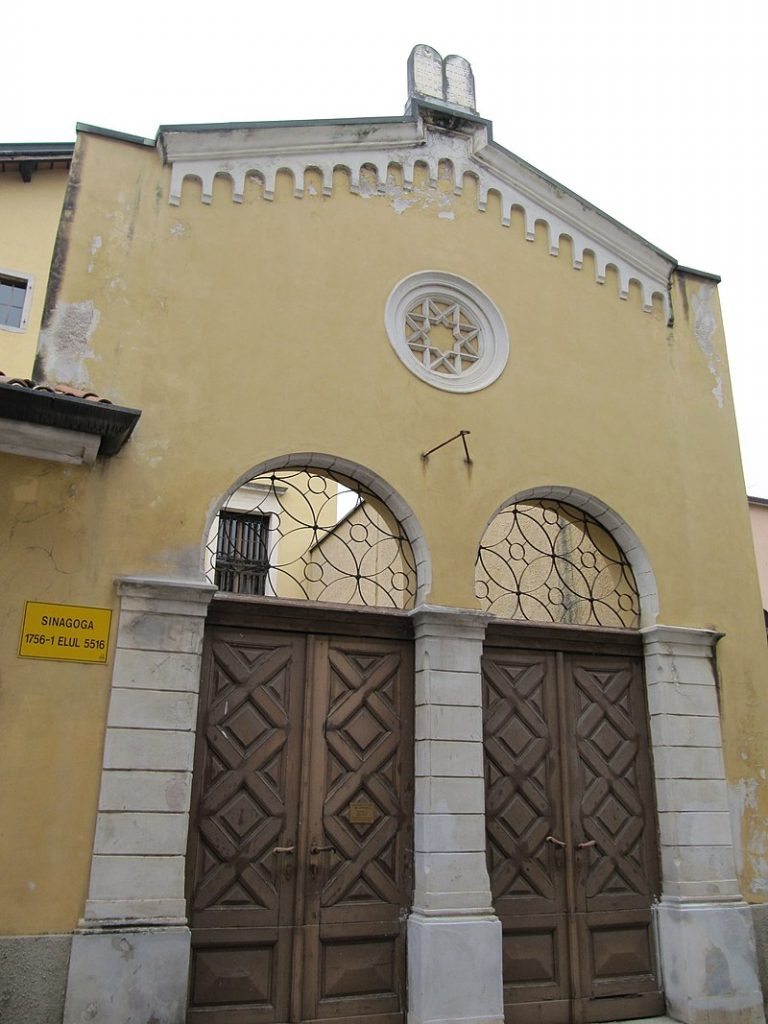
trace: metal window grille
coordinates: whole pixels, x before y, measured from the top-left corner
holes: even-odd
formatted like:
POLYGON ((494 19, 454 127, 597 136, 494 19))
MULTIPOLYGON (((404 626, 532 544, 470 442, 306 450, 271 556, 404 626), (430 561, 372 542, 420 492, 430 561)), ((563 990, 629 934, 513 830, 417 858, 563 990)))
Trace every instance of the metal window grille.
POLYGON ((262 531, 249 550, 245 538, 238 539, 236 528, 223 525, 209 538, 209 576, 220 589, 237 593, 375 607, 412 608, 415 602, 417 574, 412 548, 400 524, 380 498, 360 483, 331 471, 300 467, 275 470, 247 481, 235 495, 240 512, 223 511, 222 518, 246 520, 264 518, 262 531), (239 552, 256 563, 252 571, 261 573, 260 589, 246 589, 241 580, 237 589, 229 576, 239 552))
POLYGON ((475 570, 475 592, 483 609, 505 618, 582 625, 635 628, 639 625, 639 596, 632 569, 625 555, 608 532, 589 514, 564 502, 544 500, 538 502, 521 502, 503 509, 490 523, 480 544, 475 570))
POLYGON ((233 593, 264 596, 269 565, 268 550, 269 516, 224 511, 219 512, 219 524, 216 550, 214 583, 220 590, 233 593))

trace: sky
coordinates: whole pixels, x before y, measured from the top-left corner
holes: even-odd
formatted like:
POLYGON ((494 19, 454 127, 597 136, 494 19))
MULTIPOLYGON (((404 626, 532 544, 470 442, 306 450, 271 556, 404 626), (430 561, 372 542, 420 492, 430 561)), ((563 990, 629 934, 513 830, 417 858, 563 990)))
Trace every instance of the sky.
POLYGON ((78 121, 152 138, 161 124, 397 115, 406 102, 406 60, 416 42, 465 57, 473 64, 479 113, 492 121, 495 140, 614 217, 685 265, 721 275, 720 289, 748 494, 768 498, 768 355, 761 301, 767 290, 766 203, 753 193, 768 180, 768 63, 768 7, 763 0, 647 0, 641 5, 619 0, 520 0, 394 4, 331 4, 296 0, 289 4, 196 5, 172 0, 134 0, 128 6, 72 0, 51 7, 27 4, 4 25, 3 78, 19 91, 0 113, 0 142, 71 141, 78 121))

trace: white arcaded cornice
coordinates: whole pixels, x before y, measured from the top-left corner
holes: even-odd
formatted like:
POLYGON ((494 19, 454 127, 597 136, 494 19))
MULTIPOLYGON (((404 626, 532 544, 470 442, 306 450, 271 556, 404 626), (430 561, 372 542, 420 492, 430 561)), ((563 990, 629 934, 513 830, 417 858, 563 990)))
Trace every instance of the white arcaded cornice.
POLYGON ((510 226, 513 208, 522 209, 527 239, 534 240, 537 221, 546 224, 551 255, 558 256, 562 235, 572 239, 573 266, 580 270, 586 252, 593 252, 597 282, 604 283, 609 265, 617 269, 620 297, 627 298, 632 280, 641 286, 644 308, 651 311, 655 294, 660 296, 668 317, 670 313, 668 282, 676 261, 490 140, 489 123, 477 118, 459 118, 447 128, 419 115, 413 118, 397 118, 374 121, 308 122, 161 128, 157 141, 172 169, 169 203, 179 206, 184 181, 188 176, 201 181, 203 203, 212 203, 214 179, 221 174, 231 179, 233 201, 242 203, 247 177, 254 175, 264 182, 263 198, 273 200, 277 173, 285 169, 293 175, 295 197, 303 198, 305 171, 313 168, 321 174, 323 195, 332 195, 334 170, 342 167, 349 175, 351 192, 360 193, 363 170, 376 172, 375 192, 393 197, 393 187, 387 176, 390 165, 401 167, 404 196, 413 190, 416 164, 426 165, 430 188, 436 189, 439 163, 446 160, 453 166, 454 194, 461 195, 466 173, 476 178, 478 210, 486 211, 490 191, 500 194, 502 226, 510 226))

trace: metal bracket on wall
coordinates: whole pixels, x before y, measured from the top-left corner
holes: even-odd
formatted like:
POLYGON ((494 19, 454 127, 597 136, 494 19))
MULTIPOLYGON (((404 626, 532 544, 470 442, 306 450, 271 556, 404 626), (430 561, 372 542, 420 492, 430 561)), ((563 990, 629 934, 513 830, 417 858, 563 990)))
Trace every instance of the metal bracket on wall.
POLYGON ((421 459, 426 461, 430 455, 454 441, 461 438, 465 453, 465 463, 472 466, 472 460, 469 453, 466 438, 471 432, 468 430, 460 430, 457 434, 452 437, 421 454, 421 459))

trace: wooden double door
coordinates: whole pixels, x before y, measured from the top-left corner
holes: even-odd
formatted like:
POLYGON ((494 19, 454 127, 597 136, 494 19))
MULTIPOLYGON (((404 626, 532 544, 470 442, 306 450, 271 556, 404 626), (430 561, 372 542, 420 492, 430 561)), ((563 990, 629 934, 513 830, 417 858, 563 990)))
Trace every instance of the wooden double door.
POLYGON ((207 627, 195 765, 187 881, 192 950, 188 1020, 222 1024, 322 1021, 402 1024, 405 1010, 405 919, 412 888, 412 645, 396 622, 389 637, 377 622, 375 638, 359 634, 365 619, 304 622, 285 613, 274 620, 283 629, 246 626, 254 609, 225 604, 212 613, 221 622, 207 627))
POLYGON ((642 661, 631 640, 594 636, 589 642, 532 627, 527 631, 490 630, 483 663, 487 834, 488 861, 494 905, 502 923, 505 1019, 508 1024, 567 1024, 640 1018, 665 1011, 656 961, 651 908, 658 886, 658 857, 642 661))

